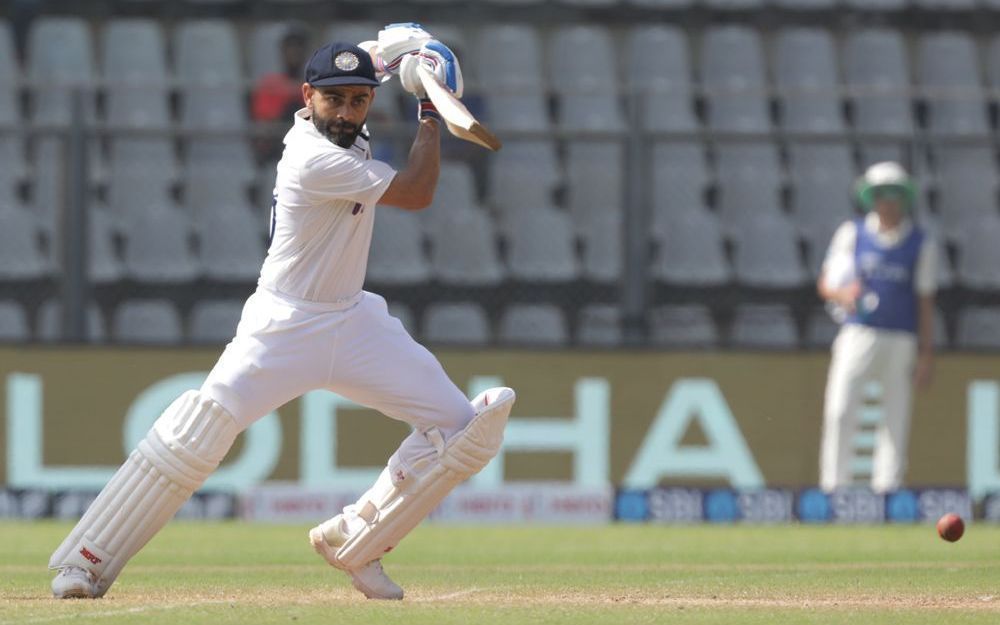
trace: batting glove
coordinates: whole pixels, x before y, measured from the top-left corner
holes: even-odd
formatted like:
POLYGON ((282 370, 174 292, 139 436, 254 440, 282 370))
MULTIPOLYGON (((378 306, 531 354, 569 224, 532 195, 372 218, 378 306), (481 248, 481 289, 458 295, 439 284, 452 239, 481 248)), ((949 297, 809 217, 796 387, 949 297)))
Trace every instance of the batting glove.
POLYGON ((439 41, 431 40, 422 45, 417 53, 404 56, 400 63, 399 74, 401 82, 405 90, 415 95, 418 99, 425 96, 424 90, 419 77, 418 67, 422 67, 428 70, 437 80, 458 97, 462 96, 464 89, 464 84, 461 68, 457 58, 449 48, 439 41))
POLYGON ((399 73, 400 63, 405 56, 418 52, 424 44, 433 38, 420 24, 410 22, 390 24, 384 27, 378 34, 377 44, 379 60, 376 61, 376 68, 388 74, 395 75, 399 73))

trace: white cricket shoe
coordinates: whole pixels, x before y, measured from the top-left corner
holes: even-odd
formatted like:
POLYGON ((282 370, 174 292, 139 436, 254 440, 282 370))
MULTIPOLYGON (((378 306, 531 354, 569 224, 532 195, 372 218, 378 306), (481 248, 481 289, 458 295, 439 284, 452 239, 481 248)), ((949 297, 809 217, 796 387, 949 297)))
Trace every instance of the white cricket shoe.
MULTIPOLYGON (((344 572, 351 578, 354 587, 370 599, 395 600, 401 600, 405 592, 387 576, 382 567, 380 560, 373 560, 359 569, 344 572)), ((324 557, 327 562, 335 566, 336 550, 350 538, 342 515, 338 515, 309 531, 310 542, 317 553, 324 557)))
POLYGON ((92 575, 84 569, 76 566, 67 566, 60 569, 58 574, 52 581, 51 586, 54 597, 60 599, 78 598, 83 599, 97 597, 97 592, 94 586, 92 575))
POLYGON ((383 569, 381 561, 376 559, 356 570, 347 572, 352 579, 352 585, 369 599, 392 600, 402 600, 405 592, 387 576, 383 569))

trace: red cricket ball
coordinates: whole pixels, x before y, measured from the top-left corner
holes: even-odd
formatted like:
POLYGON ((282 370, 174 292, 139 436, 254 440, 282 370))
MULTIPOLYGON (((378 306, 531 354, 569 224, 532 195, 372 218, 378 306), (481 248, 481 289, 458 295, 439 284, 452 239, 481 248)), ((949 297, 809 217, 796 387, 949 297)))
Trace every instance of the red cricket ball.
POLYGON ((965 527, 964 520, 958 515, 953 513, 949 513, 942 516, 937 523, 937 530, 940 537, 944 540, 950 542, 954 542, 960 539, 963 535, 965 527))

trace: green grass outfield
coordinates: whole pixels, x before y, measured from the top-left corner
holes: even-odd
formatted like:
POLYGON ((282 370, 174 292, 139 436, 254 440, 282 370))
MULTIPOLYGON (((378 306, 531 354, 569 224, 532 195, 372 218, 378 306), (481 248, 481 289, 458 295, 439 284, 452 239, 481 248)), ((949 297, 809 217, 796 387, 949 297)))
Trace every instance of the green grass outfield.
POLYGON ((413 534, 385 561, 388 572, 408 591, 404 602, 370 602, 354 591, 343 574, 330 568, 310 550, 304 527, 177 522, 165 529, 129 566, 105 599, 97 601, 55 601, 49 597, 47 558, 71 526, 57 523, 0 523, 0 625, 43 623, 229 624, 384 623, 422 624, 621 623, 739 623, 768 624, 861 623, 926 624, 1000 623, 1000 526, 972 526, 960 543, 944 544, 930 526, 836 527, 776 526, 757 527, 620 525, 594 528, 425 526, 413 534))

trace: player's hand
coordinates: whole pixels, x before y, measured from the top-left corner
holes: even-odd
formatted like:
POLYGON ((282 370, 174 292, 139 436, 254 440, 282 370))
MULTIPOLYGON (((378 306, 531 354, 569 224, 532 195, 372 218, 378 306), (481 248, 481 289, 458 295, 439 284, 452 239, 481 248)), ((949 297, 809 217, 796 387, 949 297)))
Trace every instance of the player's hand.
POLYGON ((933 353, 929 351, 925 351, 918 354, 917 361, 914 369, 913 380, 914 385, 917 389, 922 390, 928 388, 933 380, 934 364, 933 353))
POLYGON ((429 71, 437 80, 458 97, 462 96, 464 89, 464 82, 460 65, 457 58, 449 48, 439 41, 435 40, 430 40, 422 46, 417 53, 405 56, 401 61, 399 75, 404 89, 418 98, 423 98, 426 94, 419 77, 418 68, 422 67, 429 71))
POLYGON ((376 68, 391 75, 399 74, 401 61, 408 55, 417 53, 425 43, 432 39, 432 35, 425 30, 420 24, 409 22, 411 23, 396 23, 385 26, 378 34, 376 68))
POLYGON ((834 297, 835 303, 847 311, 849 314, 855 312, 856 308, 856 303, 862 293, 862 286, 859 281, 855 281, 842 288, 835 291, 834 297))

